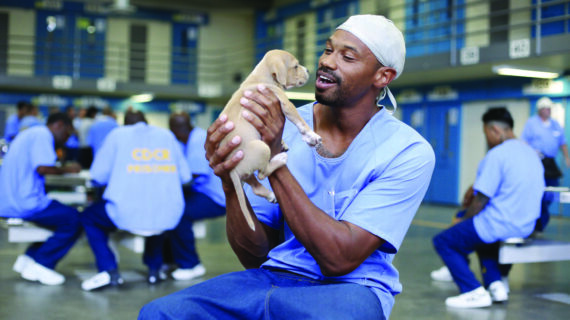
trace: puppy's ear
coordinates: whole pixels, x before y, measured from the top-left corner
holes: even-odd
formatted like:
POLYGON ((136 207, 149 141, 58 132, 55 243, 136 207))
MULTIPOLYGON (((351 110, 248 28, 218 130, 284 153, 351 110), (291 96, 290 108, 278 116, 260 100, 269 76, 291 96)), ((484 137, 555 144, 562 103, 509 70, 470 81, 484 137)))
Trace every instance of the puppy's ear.
POLYGON ((273 78, 280 84, 284 86, 288 85, 287 84, 287 76, 288 72, 287 67, 284 60, 283 59, 275 58, 277 59, 272 59, 271 64, 271 68, 270 68, 273 78))

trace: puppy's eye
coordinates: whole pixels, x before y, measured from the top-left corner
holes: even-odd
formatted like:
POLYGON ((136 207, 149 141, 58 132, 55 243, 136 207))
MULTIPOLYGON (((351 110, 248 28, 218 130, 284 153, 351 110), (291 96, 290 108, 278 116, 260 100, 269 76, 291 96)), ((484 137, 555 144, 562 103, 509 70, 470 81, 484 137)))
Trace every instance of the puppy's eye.
POLYGON ((298 69, 299 65, 295 65, 295 67, 293 68, 298 69))

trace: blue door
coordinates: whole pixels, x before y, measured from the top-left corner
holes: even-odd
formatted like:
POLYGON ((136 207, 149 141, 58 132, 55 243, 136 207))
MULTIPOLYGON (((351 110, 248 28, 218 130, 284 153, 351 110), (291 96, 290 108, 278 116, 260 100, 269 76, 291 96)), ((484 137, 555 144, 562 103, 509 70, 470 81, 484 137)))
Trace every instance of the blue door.
POLYGON ((434 151, 436 159, 436 163, 430 185, 427 192, 424 200, 428 202, 444 204, 457 204, 458 194, 459 172, 458 168, 459 160, 459 128, 460 110, 459 106, 439 103, 431 105, 407 105, 402 107, 403 120, 422 135, 431 145, 434 151))

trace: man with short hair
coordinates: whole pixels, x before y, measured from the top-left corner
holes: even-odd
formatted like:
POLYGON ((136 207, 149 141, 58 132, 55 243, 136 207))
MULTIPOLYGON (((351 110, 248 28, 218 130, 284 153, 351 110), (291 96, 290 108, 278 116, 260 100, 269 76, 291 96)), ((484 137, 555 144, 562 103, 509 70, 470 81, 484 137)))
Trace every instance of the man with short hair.
POLYGON ((196 249, 193 228, 193 223, 198 220, 217 217, 225 214, 225 197, 220 178, 215 175, 210 167, 205 155, 204 145, 206 141, 206 131, 191 124, 189 113, 179 112, 171 115, 169 121, 169 128, 180 143, 182 150, 193 176, 192 183, 184 187, 185 206, 184 213, 177 227, 173 230, 167 233, 167 240, 171 247, 172 257, 178 268, 170 274, 176 280, 189 280, 204 275, 206 271, 200 260, 196 249))
MULTIPOLYGON (((546 186, 559 186, 559 178, 563 175, 556 163, 556 158, 559 149, 563 152, 566 167, 570 167, 570 158, 566 141, 564 130, 557 121, 551 118, 551 110, 554 106, 553 101, 547 97, 542 97, 536 101, 537 114, 529 118, 524 126, 521 138, 529 144, 537 153, 542 161, 544 169, 544 178, 546 186)), ((549 207, 552 202, 552 194, 545 192, 541 203, 541 214, 536 224, 535 231, 542 232, 548 223, 550 215, 549 212, 549 207)))
POLYGON ((395 100, 386 86, 403 72, 406 46, 402 34, 391 21, 382 16, 358 15, 351 17, 332 34, 320 59, 316 82, 316 102, 300 107, 298 112, 322 139, 322 144, 315 149, 306 145, 293 123, 286 122, 277 97, 264 86, 245 92, 241 100, 243 116, 259 131, 262 140, 270 146, 272 157, 282 152, 282 140, 289 146, 287 164, 275 170, 264 182, 276 195, 277 203, 271 203, 253 194, 250 187, 246 189, 248 201, 252 209, 255 229, 250 228, 241 210, 229 173, 243 158, 239 135, 225 144, 219 144, 235 125, 223 114, 208 129, 206 152, 210 165, 221 179, 226 198, 227 235, 231 246, 246 270, 222 275, 152 302, 142 308, 139 318, 144 319, 240 318, 245 319, 384 319, 389 317, 396 295, 403 289, 392 261, 427 190, 435 162, 432 148, 417 132, 392 116, 380 102, 387 93, 394 107, 395 100))
POLYGON ((19 131, 19 124, 21 120, 29 111, 28 111, 31 107, 30 103, 26 101, 19 101, 17 104, 17 113, 13 114, 6 119, 5 129, 4 134, 4 138, 9 144, 15 137, 19 131))
POLYGON ((454 225, 438 234, 433 239, 434 246, 460 290, 460 295, 447 298, 445 302, 447 306, 458 308, 474 308, 490 306, 493 301, 502 302, 508 299, 507 287, 501 280, 501 269, 498 261, 499 241, 514 237, 526 237, 533 231, 536 219, 540 212, 540 202, 544 188, 543 169, 538 156, 526 143, 516 138, 512 130, 514 122, 507 108, 490 108, 483 116, 483 127, 489 150, 479 165, 475 182, 473 186, 474 197, 463 215, 457 218, 454 225), (483 287, 469 268, 467 257, 473 250, 478 253, 484 282, 483 287))
POLYGON ((90 170, 91 177, 97 184, 106 186, 102 200, 93 204, 84 210, 81 220, 91 248, 94 254, 99 273, 82 282, 82 289, 88 291, 123 283, 118 267, 117 259, 108 244, 109 233, 119 229, 147 237, 143 259, 149 270, 148 281, 155 283, 162 263, 163 232, 175 228, 182 215, 184 207, 182 185, 190 180, 190 172, 176 140, 173 134, 167 130, 147 124, 144 114, 140 111, 125 114, 125 126, 114 129, 105 139, 100 150, 96 155, 90 170))
POLYGON ((114 129, 118 127, 114 112, 110 107, 107 107, 102 110, 101 115, 96 117, 92 125, 88 130, 86 139, 87 143, 92 149, 93 155, 95 155, 101 147, 106 136, 114 129))
POLYGON ((81 233, 78 210, 46 197, 44 175, 51 174, 78 173, 81 169, 77 164, 61 167, 56 165, 57 157, 55 149, 64 145, 72 131, 71 121, 64 113, 55 113, 48 117, 47 124, 30 128, 18 134, 10 146, 9 150, 3 161, 2 168, 0 172, 0 217, 18 218, 35 223, 55 232, 43 243, 35 243, 28 247, 25 254, 19 256, 12 269, 17 272, 25 279, 39 282, 46 285, 60 285, 65 281, 65 277, 53 270, 58 262, 62 259, 73 245, 81 233))

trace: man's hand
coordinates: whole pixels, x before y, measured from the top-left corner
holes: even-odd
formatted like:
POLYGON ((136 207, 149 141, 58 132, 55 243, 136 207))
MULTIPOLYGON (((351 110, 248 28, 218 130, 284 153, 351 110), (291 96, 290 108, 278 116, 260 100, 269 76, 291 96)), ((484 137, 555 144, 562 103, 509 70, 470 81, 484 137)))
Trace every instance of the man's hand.
POLYGON ((62 168, 65 173, 78 173, 80 172, 82 168, 81 167, 78 163, 73 162, 73 163, 68 164, 63 167, 62 168))
POLYGON ((281 109, 281 103, 276 95, 264 85, 259 84, 256 91, 245 91, 244 96, 240 100, 240 104, 247 109, 242 112, 243 117, 250 122, 259 132, 262 140, 270 146, 272 157, 282 151, 282 135, 285 121, 285 117, 281 109))
POLYGON ((240 144, 241 140, 240 136, 236 136, 225 144, 223 145, 220 144, 226 135, 234 129, 234 123, 228 120, 227 115, 223 114, 207 129, 207 136, 205 145, 206 157, 215 174, 221 178, 225 191, 229 187, 233 186, 228 173, 243 159, 243 151, 239 150, 230 158, 226 160, 229 154, 240 144))

